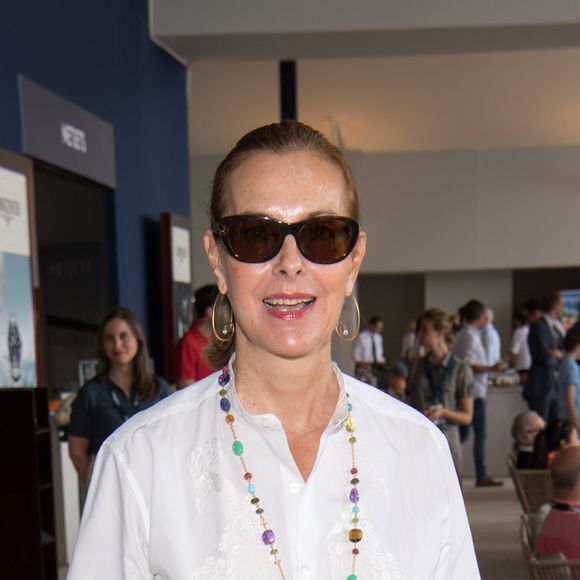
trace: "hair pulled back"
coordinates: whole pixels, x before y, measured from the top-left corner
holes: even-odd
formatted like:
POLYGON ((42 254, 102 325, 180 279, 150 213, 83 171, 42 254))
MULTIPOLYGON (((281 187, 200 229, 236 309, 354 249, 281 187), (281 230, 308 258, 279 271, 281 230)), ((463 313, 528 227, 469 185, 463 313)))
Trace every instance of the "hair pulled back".
MULTIPOLYGON (((226 216, 227 195, 230 191, 233 173, 248 159, 257 154, 271 154, 282 155, 294 152, 311 152, 330 162, 338 168, 343 176, 347 198, 348 216, 358 221, 360 217, 360 212, 358 196, 349 164, 341 150, 327 140, 322 133, 302 123, 292 120, 286 120, 281 122, 263 126, 253 130, 242 137, 219 165, 214 176, 210 204, 210 221, 217 221, 226 216)), ((227 342, 214 342, 207 347, 205 351, 207 358, 214 367, 219 368, 226 364, 234 350, 235 338, 227 342)))

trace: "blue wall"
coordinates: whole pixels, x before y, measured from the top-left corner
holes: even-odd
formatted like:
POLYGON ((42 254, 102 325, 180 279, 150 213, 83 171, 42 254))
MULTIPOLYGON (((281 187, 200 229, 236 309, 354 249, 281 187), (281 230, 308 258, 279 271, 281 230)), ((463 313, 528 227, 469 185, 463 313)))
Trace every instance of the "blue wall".
POLYGON ((156 348, 160 339, 160 310, 158 285, 160 279, 155 274, 157 257, 150 253, 155 252, 159 213, 163 210, 189 216, 186 81, 186 68, 149 40, 147 0, 88 0, 81 2, 70 0, 20 0, 16 2, 4 2, 0 12, 0 147, 21 153, 20 117, 17 76, 23 75, 113 124, 115 130, 117 185, 114 195, 115 232, 117 253, 117 292, 119 303, 131 307, 143 322, 156 348))

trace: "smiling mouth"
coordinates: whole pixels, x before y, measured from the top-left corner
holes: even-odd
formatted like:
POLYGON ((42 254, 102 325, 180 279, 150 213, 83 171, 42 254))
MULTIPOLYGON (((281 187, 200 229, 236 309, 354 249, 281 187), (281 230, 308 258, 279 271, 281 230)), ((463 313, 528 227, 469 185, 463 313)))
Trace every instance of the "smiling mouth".
POLYGON ((285 299, 279 298, 267 298, 263 300, 263 303, 270 308, 283 312, 291 312, 300 310, 314 303, 317 298, 311 297, 307 298, 285 299))

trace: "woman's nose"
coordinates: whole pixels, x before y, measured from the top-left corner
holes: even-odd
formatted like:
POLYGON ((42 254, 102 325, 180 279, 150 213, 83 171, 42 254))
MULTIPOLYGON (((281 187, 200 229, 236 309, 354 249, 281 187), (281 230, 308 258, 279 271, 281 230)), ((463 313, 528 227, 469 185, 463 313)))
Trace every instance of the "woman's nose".
POLYGON ((284 240, 282 247, 276 258, 277 262, 276 267, 277 272, 292 276, 299 274, 303 272, 305 259, 298 248, 295 237, 291 235, 287 235, 284 240))

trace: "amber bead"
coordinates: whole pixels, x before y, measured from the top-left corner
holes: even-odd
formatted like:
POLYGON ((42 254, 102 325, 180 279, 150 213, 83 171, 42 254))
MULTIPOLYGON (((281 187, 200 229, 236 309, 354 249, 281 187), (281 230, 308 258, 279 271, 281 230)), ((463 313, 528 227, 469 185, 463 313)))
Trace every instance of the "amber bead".
POLYGON ((234 416, 230 414, 229 414, 225 416, 225 419, 226 423, 230 424, 234 423, 234 416))
POLYGON ((356 543, 362 540, 363 534, 362 530, 357 528, 355 528, 349 531, 349 533, 348 538, 349 536, 349 541, 356 543))

